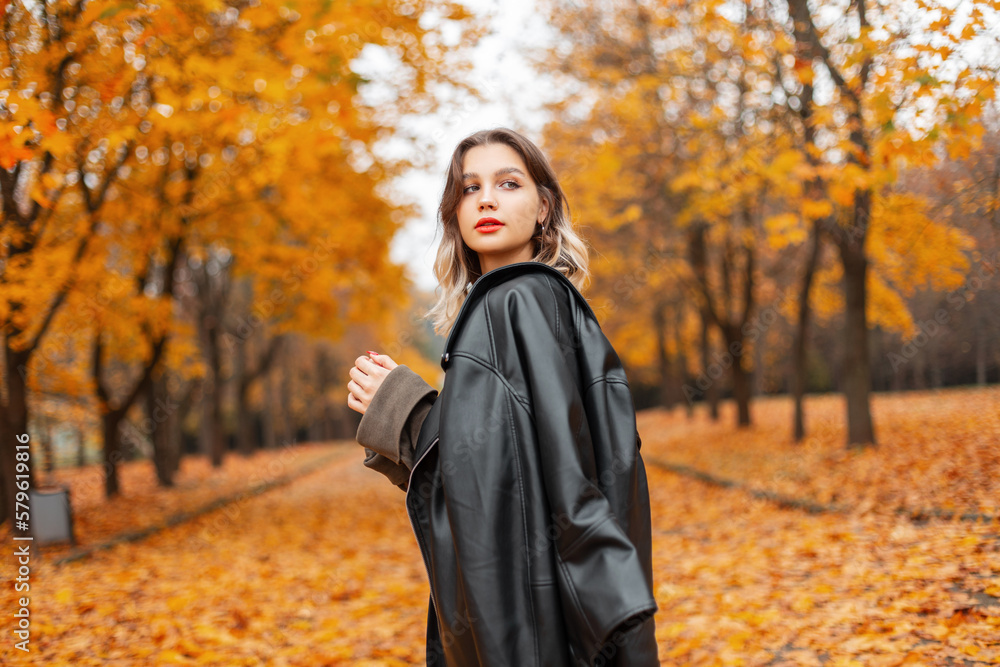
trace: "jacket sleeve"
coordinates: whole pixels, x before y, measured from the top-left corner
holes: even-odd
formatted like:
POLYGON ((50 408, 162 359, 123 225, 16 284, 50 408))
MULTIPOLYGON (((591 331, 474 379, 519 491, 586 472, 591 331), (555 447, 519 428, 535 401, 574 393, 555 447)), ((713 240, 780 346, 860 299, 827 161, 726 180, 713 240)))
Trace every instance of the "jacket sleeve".
POLYGON ((359 425, 356 437, 357 442, 364 446, 366 455, 363 465, 385 475, 391 482, 405 491, 413 464, 414 449, 421 426, 437 395, 437 391, 405 365, 399 365, 389 373, 375 394, 359 425))
MULTIPOLYGON (((598 474, 582 392, 588 391, 588 378, 580 378, 578 355, 583 353, 574 327, 572 306, 557 296, 551 282, 545 281, 547 287, 513 292, 508 302, 509 315, 518 354, 525 371, 535 425, 546 495, 554 522, 553 541, 563 610, 574 653, 591 661, 627 630, 649 619, 658 609, 635 545, 623 530, 609 502, 596 483, 598 474)), ((614 485, 629 485, 630 470, 618 473, 614 485)), ((634 667, 657 664, 654 642, 651 659, 637 661, 634 667)), ((621 446, 635 447, 634 439, 621 446)), ((614 419, 613 413, 596 417, 614 419)))

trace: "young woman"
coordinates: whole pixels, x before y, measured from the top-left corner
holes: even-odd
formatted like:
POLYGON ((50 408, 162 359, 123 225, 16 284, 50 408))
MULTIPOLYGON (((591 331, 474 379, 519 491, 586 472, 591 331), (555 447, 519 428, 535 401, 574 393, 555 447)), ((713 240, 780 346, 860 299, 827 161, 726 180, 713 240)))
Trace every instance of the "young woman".
POLYGON ((460 142, 453 154, 439 211, 443 234, 434 269, 441 289, 431 313, 438 333, 448 333, 442 363, 447 375, 440 394, 405 366, 374 352, 358 358, 350 373, 348 405, 363 415, 356 438, 366 449, 365 465, 382 473, 406 492, 406 508, 428 571, 430 587, 427 635, 427 665, 447 667, 526 667, 620 665, 639 667, 658 665, 653 616, 658 608, 653 595, 649 498, 631 394, 620 362, 579 289, 587 277, 587 249, 571 228, 562 191, 546 158, 531 141, 507 128, 477 132, 460 142))

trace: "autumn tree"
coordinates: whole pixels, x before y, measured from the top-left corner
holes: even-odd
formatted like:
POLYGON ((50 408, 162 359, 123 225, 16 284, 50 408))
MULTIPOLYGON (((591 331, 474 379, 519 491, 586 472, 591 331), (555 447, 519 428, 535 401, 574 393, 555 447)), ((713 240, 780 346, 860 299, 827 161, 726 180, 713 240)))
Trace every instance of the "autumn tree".
MULTIPOLYGON (((660 156, 679 164, 680 175, 664 185, 684 194, 672 225, 677 229, 692 227, 690 263, 706 313, 736 349, 746 351, 741 335, 754 302, 754 280, 765 280, 772 270, 750 271, 762 251, 785 263, 788 253, 773 254, 788 246, 801 248, 796 261, 801 264, 798 316, 795 362, 803 369, 814 272, 825 240, 838 248, 845 309, 843 387, 848 400, 849 444, 875 441, 867 402, 870 389, 868 323, 912 334, 914 325, 904 298, 919 286, 946 287, 961 278, 970 248, 968 237, 931 219, 927 202, 896 186, 901 164, 930 164, 942 149, 965 153, 981 132, 973 121, 993 92, 989 71, 973 66, 949 74, 964 45, 981 30, 989 7, 978 3, 964 24, 937 38, 932 31, 949 27, 956 12, 920 2, 908 19, 895 7, 868 8, 862 3, 826 12, 820 25, 804 2, 789 4, 788 12, 764 2, 707 2, 602 4, 579 8, 551 3, 550 15, 563 38, 552 51, 554 81, 565 80, 575 102, 557 122, 592 123, 593 132, 640 115, 658 118, 677 150, 660 156), (728 298, 730 312, 713 318, 707 301, 728 298), (717 242, 718 270, 707 260, 717 242)), ((638 146, 655 146, 655 139, 616 134, 613 147, 628 156, 638 146)), ((627 165, 615 177, 645 178, 649 167, 627 165)), ((623 201, 599 213, 612 220, 629 206, 623 201)), ((734 365, 736 394, 744 394, 740 367, 734 365)), ((800 436, 805 426, 800 408, 795 429, 800 436)), ((805 388, 800 375, 793 385, 800 398, 805 388)))
MULTIPOLYGON (((341 298, 354 303, 342 312, 355 317, 366 311, 365 272, 376 272, 383 281, 402 275, 387 269, 386 245, 396 222, 375 189, 394 167, 373 157, 368 147, 382 136, 373 111, 356 102, 363 81, 352 65, 368 44, 382 47, 396 66, 389 87, 397 93, 396 113, 434 107, 428 90, 446 51, 439 40, 421 38, 433 30, 420 16, 434 12, 440 23, 464 20, 464 11, 448 3, 370 4, 348 14, 317 3, 294 9, 253 3, 206 3, 194 1, 160 6, 111 5, 103 2, 3 3, 5 49, 0 52, 0 70, 9 87, 0 105, 3 124, 3 312, 7 400, 1 448, 6 480, 11 478, 15 435, 27 431, 29 389, 39 347, 62 305, 102 290, 109 298, 86 325, 78 310, 60 333, 87 337, 98 399, 106 407, 105 458, 107 493, 115 493, 120 434, 114 426, 148 388, 170 342, 173 275, 180 261, 211 249, 229 251, 246 274, 259 273, 270 261, 286 267, 311 255, 320 239, 335 247, 309 281, 308 299, 287 299, 294 307, 341 298), (131 370, 107 376, 104 371, 119 368, 118 358, 131 370)), ((293 326, 324 326, 333 336, 339 328, 318 317, 339 312, 322 304, 293 326)))
POLYGON ((0 51, 0 76, 5 83, 0 109, 0 195, 3 205, 0 319, 3 324, 5 409, 0 410, 0 454, 5 518, 13 517, 15 437, 28 433, 28 369, 57 313, 77 283, 79 267, 99 229, 109 194, 133 148, 141 116, 128 102, 144 88, 141 73, 124 62, 129 40, 118 36, 139 34, 145 21, 141 8, 115 11, 94 29, 100 9, 93 3, 46 3, 2 2, 3 47, 0 51), (118 129, 113 142, 106 136, 111 128, 118 129))
MULTIPOLYGON (((892 256, 874 257, 870 242, 880 212, 885 220, 905 206, 912 206, 909 212, 925 218, 922 203, 891 191, 900 161, 923 164, 936 159, 935 148, 944 143, 953 154, 966 154, 982 131, 975 121, 996 91, 993 74, 973 61, 951 73, 952 68, 966 60, 963 45, 987 29, 987 16, 995 16, 993 3, 974 2, 966 9, 920 0, 911 7, 872 4, 858 0, 820 20, 805 0, 789 0, 787 24, 795 73, 808 85, 820 71, 831 82, 829 102, 819 105, 811 98, 808 121, 818 137, 807 149, 821 152, 826 193, 846 214, 825 219, 822 231, 837 247, 844 272, 845 325, 844 343, 847 356, 844 381, 848 422, 847 440, 850 445, 875 444, 876 438, 870 412, 871 377, 868 338, 871 289, 879 290, 884 305, 899 305, 894 293, 869 272, 872 262, 892 262, 892 256)), ((933 247, 928 236, 913 234, 899 250, 915 251, 915 246, 933 247)), ((965 249, 945 228, 937 237, 946 241, 944 251, 965 249)), ((952 267, 961 260, 947 259, 952 267)))
MULTIPOLYGON (((688 401, 715 390, 722 373, 731 376, 740 425, 750 424, 750 382, 747 355, 755 341, 745 339, 755 310, 756 286, 769 269, 760 265, 760 249, 768 232, 763 223, 796 185, 788 176, 796 161, 780 124, 784 110, 762 92, 770 78, 773 59, 768 34, 757 17, 749 13, 735 21, 710 3, 688 3, 667 8, 638 5, 589 7, 579 12, 561 11, 557 3, 550 12, 565 39, 552 50, 563 57, 554 76, 572 79, 573 99, 551 107, 560 117, 549 127, 547 139, 555 155, 573 155, 585 141, 568 141, 560 125, 582 126, 601 142, 600 159, 577 159, 590 177, 574 196, 585 201, 589 219, 601 219, 600 227, 621 228, 615 239, 606 239, 613 249, 628 227, 640 248, 644 245, 661 254, 656 278, 641 293, 645 301, 654 304, 650 330, 662 341, 666 321, 683 322, 684 316, 667 317, 664 312, 673 287, 672 311, 684 300, 694 303, 702 321, 701 349, 702 371, 698 383, 684 385, 688 401), (710 349, 709 327, 718 331, 724 343, 721 353, 710 349), (601 202, 598 195, 586 194, 598 181, 614 193, 601 202), (571 113, 581 102, 587 106, 587 118, 578 121, 571 113)), ((630 269, 627 259, 612 270, 627 278, 630 269)), ((656 354, 664 367, 665 350, 659 345, 656 354)))

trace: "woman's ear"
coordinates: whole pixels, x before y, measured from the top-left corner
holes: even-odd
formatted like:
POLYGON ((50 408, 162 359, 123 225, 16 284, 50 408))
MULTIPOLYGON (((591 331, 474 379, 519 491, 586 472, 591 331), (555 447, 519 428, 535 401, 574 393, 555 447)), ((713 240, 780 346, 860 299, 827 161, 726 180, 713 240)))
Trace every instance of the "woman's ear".
POLYGON ((540 224, 544 224, 549 212, 549 201, 545 196, 540 197, 539 215, 536 221, 540 224))

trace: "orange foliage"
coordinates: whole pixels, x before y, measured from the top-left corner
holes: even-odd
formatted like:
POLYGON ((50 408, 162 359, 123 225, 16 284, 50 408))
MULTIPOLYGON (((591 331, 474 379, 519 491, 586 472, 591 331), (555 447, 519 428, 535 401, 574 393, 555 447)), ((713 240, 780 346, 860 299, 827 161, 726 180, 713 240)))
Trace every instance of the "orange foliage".
MULTIPOLYGON (((202 454, 183 457, 172 488, 158 486, 154 465, 150 459, 123 464, 119 473, 124 496, 105 499, 103 464, 55 470, 52 474, 39 475, 39 486, 63 486, 69 489, 74 521, 75 550, 63 543, 41 547, 46 559, 58 560, 74 551, 95 547, 119 535, 157 527, 175 515, 195 512, 222 498, 231 497, 244 500, 260 486, 274 484, 332 458, 338 458, 351 451, 343 446, 308 444, 256 451, 251 457, 233 456, 226 459, 224 468, 213 468, 208 458, 202 454)), ((9 523, 0 527, 0 540, 9 539, 9 523)))
MULTIPOLYGON (((291 485, 240 504, 237 513, 228 515, 225 508, 137 543, 99 552, 88 560, 57 567, 48 560, 34 560, 32 567, 32 651, 24 660, 8 641, 0 647, 0 660, 6 664, 87 665, 125 664, 174 665, 364 665, 368 667, 421 664, 428 592, 422 559, 402 508, 403 494, 351 456, 310 474, 291 485), (213 540, 198 539, 200 534, 215 530, 213 540)), ((5 587, 0 603, 12 610, 11 587, 5 587)))
POLYGON ((855 451, 843 449, 844 419, 841 396, 827 395, 806 398, 809 417, 806 441, 796 446, 786 426, 791 423, 792 402, 786 397, 761 398, 755 405, 761 422, 749 429, 734 431, 724 417, 732 405, 722 405, 723 419, 713 424, 701 410, 691 422, 679 412, 644 411, 638 423, 643 437, 643 454, 690 467, 749 486, 822 503, 846 506, 859 513, 893 514, 901 508, 915 513, 935 508, 951 512, 973 512, 996 516, 1000 509, 1000 387, 874 395, 873 413, 886 427, 879 434, 881 447, 855 451))
MULTIPOLYGON (((983 507, 983 498, 997 497, 998 389, 876 397, 875 408, 882 424, 896 424, 879 450, 841 454, 837 398, 814 398, 817 438, 797 448, 782 434, 788 408, 782 401, 762 401, 757 427, 736 433, 698 418, 691 422, 654 411, 639 414, 652 505, 657 637, 663 665, 932 665, 969 660, 992 665, 1000 658, 1000 569, 995 524, 944 521, 914 522, 892 513, 897 502, 920 507, 956 498, 963 507, 983 507), (722 489, 666 472, 651 461, 660 457, 685 462, 762 487, 853 505, 855 512, 814 515, 779 508, 737 489, 722 489)), ((283 487, 159 533, 146 540, 99 552, 86 560, 57 566, 47 557, 32 563, 32 654, 16 655, 9 641, 0 647, 0 660, 17 664, 353 665, 423 665, 428 589, 423 563, 398 489, 361 465, 361 449, 346 449, 347 455, 283 487)), ((187 490, 166 491, 154 498, 134 488, 132 496, 159 504, 187 490)), ((218 471, 200 482, 204 486, 231 484, 218 471)), ((328 448, 295 448, 301 461, 328 448)), ((131 470, 145 463, 125 466, 124 483, 139 481, 131 470)), ((5 588, 0 603, 12 609, 13 590, 5 588)), ((105 511, 96 506, 80 508, 83 513, 105 511)))

